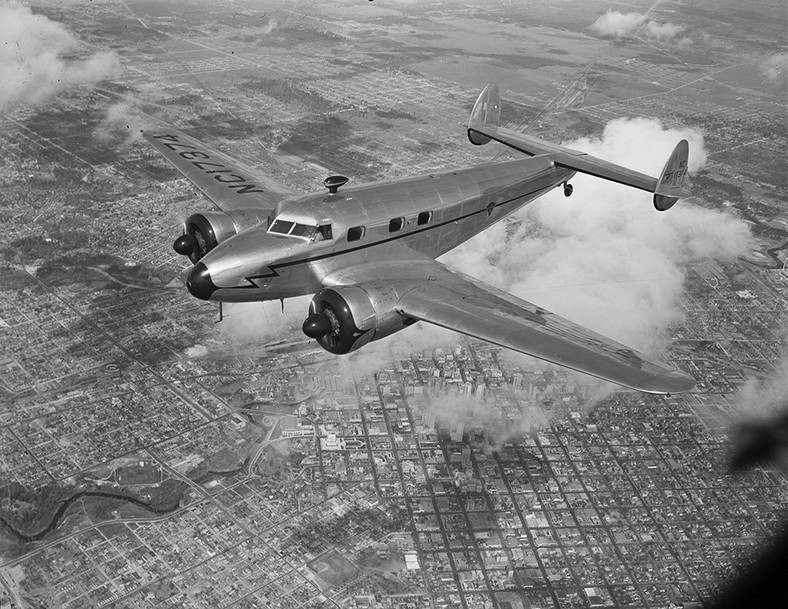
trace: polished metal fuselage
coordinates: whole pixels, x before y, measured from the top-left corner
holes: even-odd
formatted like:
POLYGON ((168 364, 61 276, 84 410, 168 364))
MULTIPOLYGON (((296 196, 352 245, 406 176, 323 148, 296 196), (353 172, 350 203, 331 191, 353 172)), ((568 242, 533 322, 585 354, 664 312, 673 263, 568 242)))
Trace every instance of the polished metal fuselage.
POLYGON ((331 225, 332 238, 317 242, 268 232, 268 222, 249 229, 221 243, 201 260, 209 272, 216 289, 209 298, 215 301, 240 302, 280 299, 315 293, 325 286, 326 278, 346 267, 377 260, 389 260, 392 248, 379 246, 397 241, 427 257, 437 258, 573 176, 574 172, 554 165, 549 157, 538 157, 485 165, 463 170, 438 172, 427 175, 379 183, 343 188, 336 194, 318 193, 284 200, 276 211, 279 217, 297 218, 311 225, 331 225), (402 217, 402 229, 392 231, 391 221, 402 217), (354 234, 364 233, 359 239, 348 240, 348 230, 355 228, 354 234))

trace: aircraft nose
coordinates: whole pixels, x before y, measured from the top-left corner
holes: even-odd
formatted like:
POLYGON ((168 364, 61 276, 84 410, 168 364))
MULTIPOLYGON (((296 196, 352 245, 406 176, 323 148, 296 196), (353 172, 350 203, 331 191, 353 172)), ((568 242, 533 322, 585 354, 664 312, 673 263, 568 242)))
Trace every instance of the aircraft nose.
POLYGON ((213 282, 209 271, 203 262, 197 262, 188 275, 186 285, 189 292, 195 297, 204 300, 208 300, 217 287, 213 282))

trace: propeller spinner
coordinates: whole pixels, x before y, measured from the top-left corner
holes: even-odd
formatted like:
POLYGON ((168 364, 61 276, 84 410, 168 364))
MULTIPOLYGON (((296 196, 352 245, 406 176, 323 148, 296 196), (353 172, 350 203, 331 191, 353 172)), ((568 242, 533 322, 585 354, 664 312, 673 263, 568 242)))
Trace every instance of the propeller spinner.
POLYGON ((320 313, 316 313, 307 317, 303 324, 302 329, 305 335, 310 338, 317 339, 322 337, 329 333, 332 329, 332 323, 326 315, 320 313))
POLYGON ((194 252, 197 246, 197 242, 193 235, 189 234, 183 234, 174 241, 173 248, 179 255, 190 256, 194 252))

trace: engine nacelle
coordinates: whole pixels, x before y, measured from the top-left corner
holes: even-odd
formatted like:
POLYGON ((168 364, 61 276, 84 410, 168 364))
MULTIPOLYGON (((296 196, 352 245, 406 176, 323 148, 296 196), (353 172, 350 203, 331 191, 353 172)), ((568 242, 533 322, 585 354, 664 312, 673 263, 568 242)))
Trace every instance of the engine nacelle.
POLYGON ((345 354, 358 349, 372 341, 381 339, 412 324, 415 320, 404 315, 395 310, 397 295, 392 287, 381 282, 351 286, 341 286, 323 289, 315 296, 310 304, 310 314, 303 325, 303 332, 311 338, 315 338, 322 347, 333 354, 345 354))
POLYGON ((184 233, 174 242, 173 247, 177 253, 188 256, 195 265, 199 260, 218 245, 238 233, 267 220, 268 216, 258 209, 242 209, 233 211, 232 215, 219 211, 210 211, 195 213, 188 217, 184 224, 184 233))
POLYGON ((197 262, 220 243, 225 241, 237 233, 237 229, 232 217, 222 212, 214 211, 208 211, 193 214, 187 218, 184 224, 184 234, 175 241, 173 248, 180 254, 188 256, 193 263, 197 262))

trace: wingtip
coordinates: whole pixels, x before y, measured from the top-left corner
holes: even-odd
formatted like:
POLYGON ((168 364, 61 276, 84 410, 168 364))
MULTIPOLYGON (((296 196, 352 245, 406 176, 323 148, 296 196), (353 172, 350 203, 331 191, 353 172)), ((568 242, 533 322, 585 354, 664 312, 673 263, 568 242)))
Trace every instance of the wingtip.
POLYGON ((659 394, 675 394, 688 392, 695 388, 696 383, 694 378, 678 371, 676 371, 652 377, 643 382, 637 389, 648 393, 659 394))

